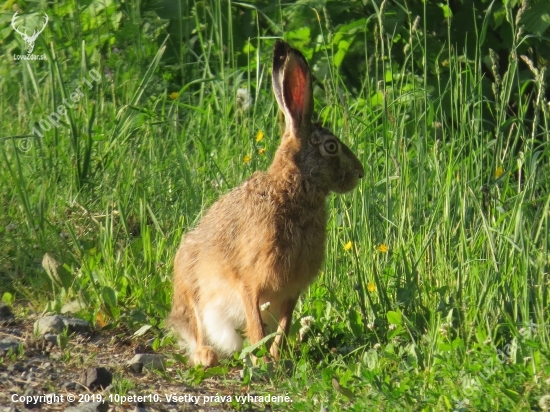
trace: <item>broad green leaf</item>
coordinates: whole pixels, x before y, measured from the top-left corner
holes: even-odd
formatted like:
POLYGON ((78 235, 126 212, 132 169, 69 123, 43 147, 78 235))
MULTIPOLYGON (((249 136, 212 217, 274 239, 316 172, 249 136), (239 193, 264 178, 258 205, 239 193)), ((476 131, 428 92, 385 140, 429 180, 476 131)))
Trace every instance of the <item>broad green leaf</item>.
POLYGON ((390 324, 397 325, 401 325, 402 321, 402 316, 400 312, 390 311, 388 311, 387 316, 388 321, 390 324))
POLYGON ((12 305, 14 301, 14 298, 12 294, 8 292, 5 292, 2 296, 2 302, 3 302, 8 305, 12 305))
POLYGON ((262 339, 254 344, 246 347, 242 350, 240 354, 239 359, 243 359, 248 355, 255 351, 258 348, 263 345, 272 338, 276 336, 278 333, 277 331, 266 336, 262 339))

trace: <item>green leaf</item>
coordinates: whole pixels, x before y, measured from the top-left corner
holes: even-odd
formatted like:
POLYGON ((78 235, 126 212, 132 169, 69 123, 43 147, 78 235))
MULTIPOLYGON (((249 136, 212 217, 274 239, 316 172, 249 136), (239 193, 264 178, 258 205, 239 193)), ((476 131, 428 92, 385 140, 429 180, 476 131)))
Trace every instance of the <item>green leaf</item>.
POLYGON ((350 42, 345 40, 341 40, 338 44, 338 50, 335 54, 333 58, 333 63, 336 68, 339 68, 342 63, 342 62, 346 55, 351 43, 350 42))
POLYGON ((134 336, 142 336, 153 326, 148 324, 143 326, 134 333, 134 336))
POLYGON ((367 29, 366 23, 366 19, 362 19, 358 20, 345 25, 340 26, 334 36, 333 40, 333 44, 337 45, 346 37, 350 38, 350 43, 355 36, 359 31, 363 32, 367 29))
POLYGON ((364 334, 364 328, 362 318, 362 316, 360 312, 352 308, 348 311, 348 319, 350 324, 350 328, 351 328, 355 336, 358 338, 362 337, 364 334))
POLYGON ((391 324, 397 325, 401 325, 402 321, 402 316, 400 312, 390 311, 388 311, 387 316, 388 322, 391 324))
POLYGON ((439 6, 443 11, 444 18, 449 19, 453 17, 453 15, 452 11, 447 5, 443 4, 439 4, 439 6))
POLYGON ((14 299, 13 295, 11 293, 7 292, 5 292, 2 296, 2 300, 5 304, 9 305, 13 305, 14 299))
POLYGON ((354 398, 354 394, 347 388, 339 384, 338 380, 334 378, 332 380, 332 385, 333 387, 336 391, 350 399, 354 398))
POLYGON ((117 298, 116 293, 112 288, 108 286, 104 286, 102 292, 102 296, 105 303, 110 306, 116 306, 117 304, 117 298))
POLYGON ((495 0, 493 0, 487 9, 483 23, 481 32, 480 37, 479 43, 481 46, 484 42, 486 36, 487 30, 491 15, 492 8, 495 0))
POLYGON ((542 35, 550 26, 550 2, 547 0, 532 1, 530 5, 523 14, 521 20, 521 24, 523 24, 528 32, 537 34, 538 35, 542 35))
POLYGON ((188 361, 186 357, 184 355, 177 353, 172 353, 172 357, 178 362, 183 364, 186 365, 188 361))
POLYGON ((464 343, 462 339, 457 337, 457 338, 453 340, 451 344, 453 349, 462 348, 464 347, 464 343))
POLYGON ((255 351, 258 348, 263 345, 272 338, 276 336, 278 333, 277 331, 266 336, 262 339, 254 344, 246 347, 242 350, 240 354, 239 359, 243 359, 248 355, 255 351))
POLYGON ((55 290, 56 287, 65 289, 67 292, 71 286, 73 281, 73 277, 70 271, 66 268, 62 264, 58 262, 50 255, 46 253, 43 258, 42 262, 42 266, 48 275, 52 284, 52 288, 55 290))
POLYGON ((326 367, 328 368, 323 368, 321 375, 322 379, 326 384, 330 383, 333 378, 334 374, 334 370, 333 372, 332 368, 326 367))
POLYGON ((227 375, 229 369, 227 366, 223 366, 219 365, 219 366, 212 367, 205 370, 204 377, 208 377, 223 376, 227 375))
POLYGON ((293 46, 298 48, 302 51, 304 55, 309 61, 313 56, 313 48, 307 47, 311 41, 311 29, 308 27, 302 27, 302 28, 295 30, 287 32, 285 37, 293 46))
POLYGON ((384 100, 384 94, 381 92, 377 92, 371 96, 371 103, 370 101, 371 106, 378 106, 383 104, 384 100))
POLYGON ((515 403, 518 404, 521 398, 518 392, 514 391, 510 389, 502 389, 502 392, 515 403))
POLYGON ((102 297, 106 311, 111 317, 117 319, 120 312, 120 309, 117 307, 118 301, 116 292, 112 288, 108 286, 104 286, 102 290, 102 297))

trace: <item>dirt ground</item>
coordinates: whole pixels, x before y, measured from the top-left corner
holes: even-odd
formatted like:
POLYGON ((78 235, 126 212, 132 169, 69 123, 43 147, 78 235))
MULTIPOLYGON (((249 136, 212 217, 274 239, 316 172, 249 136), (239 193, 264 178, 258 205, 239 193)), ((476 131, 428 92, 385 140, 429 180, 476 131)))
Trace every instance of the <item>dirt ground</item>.
MULTIPOLYGON (((143 369, 140 373, 128 366, 128 362, 138 353, 153 352, 146 342, 118 330, 77 333, 68 338, 63 349, 52 339, 37 338, 32 328, 37 316, 25 319, 14 318, 0 325, 0 342, 19 342, 19 348, 0 352, 0 411, 22 411, 26 409, 49 411, 120 411, 133 410, 137 412, 154 411, 202 411, 235 410, 235 405, 227 401, 230 397, 248 395, 240 384, 239 369, 230 370, 225 376, 205 379, 195 386, 185 385, 181 372, 186 366, 169 361, 163 370, 143 369), (112 383, 105 388, 97 385, 85 386, 87 369, 99 367, 106 369, 112 376, 112 383)), ((242 404, 241 410, 272 410, 268 403, 255 407, 253 403, 242 404)))

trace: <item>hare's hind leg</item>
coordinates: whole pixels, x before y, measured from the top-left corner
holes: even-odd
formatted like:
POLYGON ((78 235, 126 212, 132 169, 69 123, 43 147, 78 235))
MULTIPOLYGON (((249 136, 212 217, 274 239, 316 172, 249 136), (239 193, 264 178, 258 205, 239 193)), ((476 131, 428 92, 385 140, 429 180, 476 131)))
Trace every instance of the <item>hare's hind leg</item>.
POLYGON ((215 366, 218 362, 218 358, 217 354, 212 347, 208 346, 204 340, 200 321, 200 317, 197 316, 195 305, 188 300, 190 299, 184 299, 188 301, 184 304, 181 303, 175 304, 168 320, 168 325, 174 329, 185 342, 192 360, 193 364, 200 364, 207 367, 215 366))
POLYGON ((175 330, 186 344, 191 359, 194 364, 201 364, 208 367, 216 365, 218 361, 217 353, 210 347, 205 339, 201 317, 201 309, 198 297, 200 289, 197 284, 197 270, 196 263, 199 251, 193 246, 192 237, 192 233, 187 240, 192 243, 183 242, 176 255, 174 263, 174 283, 173 306, 167 324, 175 330))
POLYGON ((188 306, 179 302, 174 302, 171 312, 166 322, 166 326, 174 330, 181 340, 180 343, 184 343, 190 353, 194 353, 197 344, 196 333, 196 325, 193 314, 190 311, 188 306))

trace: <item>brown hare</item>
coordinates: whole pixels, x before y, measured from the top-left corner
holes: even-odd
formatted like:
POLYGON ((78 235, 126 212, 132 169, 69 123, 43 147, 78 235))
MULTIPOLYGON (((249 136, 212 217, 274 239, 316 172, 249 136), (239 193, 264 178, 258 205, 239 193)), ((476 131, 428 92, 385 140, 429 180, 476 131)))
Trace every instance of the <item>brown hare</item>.
POLYGON ((277 41, 274 48, 272 80, 274 93, 280 110, 284 113, 286 127, 279 147, 267 172, 256 172, 247 180, 215 202, 196 228, 184 236, 175 258, 173 307, 167 323, 183 338, 194 363, 209 366, 217 364, 220 356, 225 356, 242 349, 243 339, 238 330, 243 330, 252 344, 264 338, 268 332, 278 331, 270 350, 272 356, 277 360, 283 336, 288 334, 294 309, 300 294, 316 277, 324 260, 325 236, 327 222, 326 199, 330 192, 344 193, 352 190, 364 175, 363 166, 350 149, 328 130, 312 123, 313 100, 311 75, 307 62, 301 53, 282 41, 277 41), (260 306, 268 302, 269 310, 261 311, 260 306))

